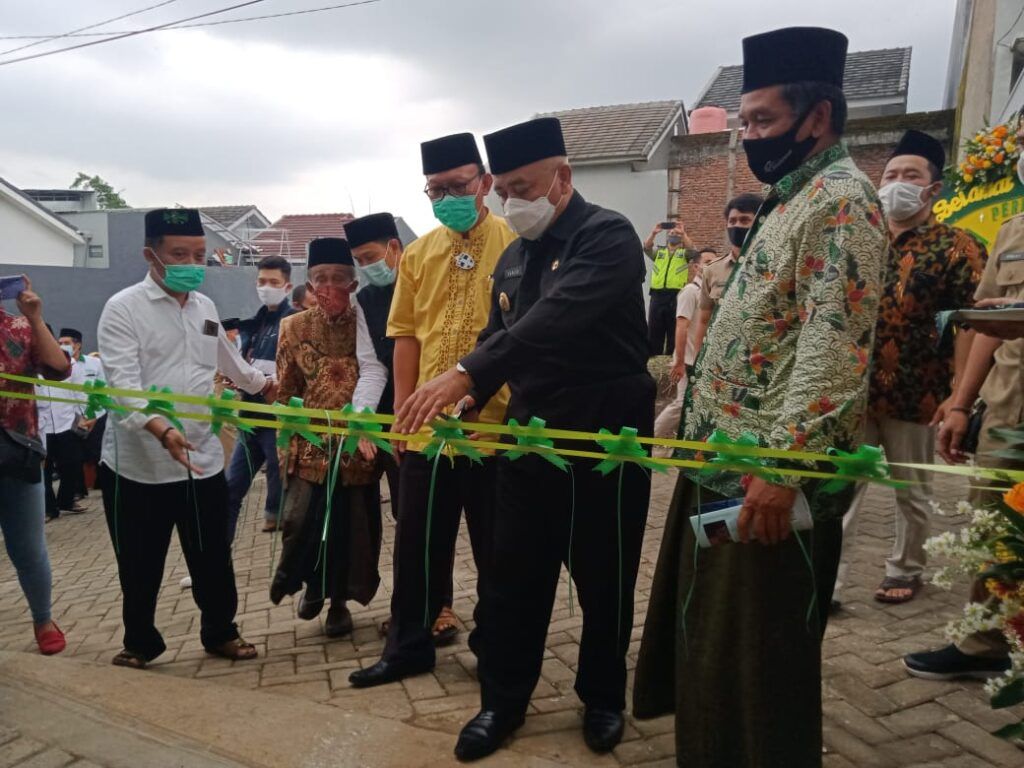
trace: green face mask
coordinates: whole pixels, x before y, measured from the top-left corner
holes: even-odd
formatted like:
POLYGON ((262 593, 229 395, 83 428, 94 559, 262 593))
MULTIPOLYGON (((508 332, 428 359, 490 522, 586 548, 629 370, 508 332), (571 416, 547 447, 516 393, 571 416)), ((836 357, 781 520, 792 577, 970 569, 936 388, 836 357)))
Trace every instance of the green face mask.
POLYGON ((466 232, 475 224, 479 214, 476 205, 476 195, 457 196, 447 195, 440 200, 432 203, 434 214, 441 224, 458 232, 466 232))
POLYGON ((150 249, 153 254, 165 269, 165 275, 161 282, 170 292, 185 293, 198 289, 203 283, 205 276, 205 265, 170 265, 166 264, 150 249))

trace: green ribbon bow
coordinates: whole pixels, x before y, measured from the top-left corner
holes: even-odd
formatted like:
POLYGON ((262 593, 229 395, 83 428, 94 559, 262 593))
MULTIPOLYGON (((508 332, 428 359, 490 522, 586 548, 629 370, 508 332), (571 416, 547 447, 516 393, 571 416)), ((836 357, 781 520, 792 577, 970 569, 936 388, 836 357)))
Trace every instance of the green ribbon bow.
MULTIPOLYGON (((825 493, 836 493, 844 489, 851 483, 861 478, 871 478, 881 480, 890 478, 890 470, 883 460, 882 450, 878 447, 869 445, 861 445, 855 452, 851 453, 832 448, 828 449, 827 453, 845 460, 836 463, 836 474, 842 476, 850 476, 851 480, 836 478, 826 483, 821 490, 825 493)), ((893 485, 900 485, 894 481, 886 484, 893 485)))
POLYGON ((619 434, 615 435, 605 428, 599 429, 600 435, 606 435, 606 438, 597 440, 598 444, 610 455, 595 466, 594 470, 604 475, 608 475, 611 471, 628 461, 632 461, 660 472, 666 472, 667 468, 658 464, 649 462, 646 448, 637 441, 638 429, 630 427, 622 427, 619 434))
POLYGON ((758 438, 751 432, 745 431, 734 441, 724 430, 716 429, 706 440, 710 449, 716 452, 716 456, 708 461, 708 465, 699 471, 703 474, 722 471, 721 465, 730 465, 728 471, 742 471, 747 468, 751 474, 761 473, 765 467, 758 458, 738 452, 729 450, 730 445, 740 448, 760 448, 758 438))
MULTIPOLYGON (((183 424, 176 414, 174 406, 172 402, 154 397, 150 397, 146 407, 143 412, 147 414, 158 415, 166 419, 180 432, 184 434, 185 430, 183 424)), ((154 384, 148 391, 155 394, 174 394, 173 390, 167 386, 159 390, 154 384)))
POLYGON ((368 407, 359 412, 349 403, 344 406, 342 413, 346 418, 349 432, 343 442, 341 450, 350 454, 355 454, 360 439, 364 438, 381 450, 391 455, 395 452, 393 446, 381 436, 383 432, 383 425, 376 422, 364 422, 352 418, 353 415, 374 415, 374 411, 368 407))
POLYGON ((287 448, 293 435, 299 435, 315 446, 322 447, 322 441, 320 436, 306 428, 310 423, 310 418, 306 416, 295 416, 287 413, 287 408, 304 408, 302 399, 292 396, 286 406, 276 402, 275 407, 281 409, 282 413, 276 414, 281 424, 277 439, 277 446, 287 448))
POLYGON ((473 446, 467 445, 454 445, 451 441, 467 441, 468 439, 461 427, 461 421, 447 416, 439 416, 432 425, 433 434, 430 442, 423 450, 422 455, 428 459, 434 459, 445 447, 449 447, 454 454, 465 456, 475 463, 482 463, 483 454, 473 446))
MULTIPOLYGON (((509 419, 508 425, 516 439, 516 445, 528 448, 554 449, 554 444, 552 440, 538 435, 539 431, 546 428, 546 420, 534 416, 530 418, 527 426, 521 426, 515 418, 509 419)), ((511 449, 504 454, 508 459, 514 461, 529 453, 535 453, 563 471, 567 471, 568 462, 556 453, 545 451, 526 451, 511 449)))
MULTIPOLYGON (((213 434, 219 436, 222 427, 226 424, 232 424, 241 431, 251 433, 254 431, 251 426, 240 421, 235 409, 215 406, 210 406, 213 417, 211 425, 211 430, 213 434)), ((222 401, 231 402, 236 401, 238 396, 234 390, 230 389, 224 389, 219 398, 222 401)))
POLYGON ((87 395, 87 401, 85 411, 85 415, 88 420, 95 419, 101 411, 126 413, 127 409, 117 404, 115 400, 108 395, 92 391, 105 388, 107 385, 102 379, 97 379, 92 381, 86 381, 83 385, 87 395))

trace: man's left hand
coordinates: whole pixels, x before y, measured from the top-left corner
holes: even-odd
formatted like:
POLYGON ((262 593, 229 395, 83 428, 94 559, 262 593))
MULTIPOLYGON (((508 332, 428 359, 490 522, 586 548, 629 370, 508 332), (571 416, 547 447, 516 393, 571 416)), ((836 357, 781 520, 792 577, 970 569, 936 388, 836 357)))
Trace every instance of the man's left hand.
POLYGON ((770 545, 784 541, 790 535, 792 511, 797 492, 794 488, 769 484, 761 478, 754 477, 748 488, 738 520, 738 530, 741 541, 749 542, 752 535, 760 543, 770 545))
POLYGON ((444 408, 458 402, 469 395, 472 385, 472 381, 469 375, 459 372, 456 368, 452 368, 439 376, 427 382, 413 393, 402 405, 396 417, 394 428, 396 432, 403 434, 413 434, 419 431, 423 424, 428 423, 442 413, 444 408))

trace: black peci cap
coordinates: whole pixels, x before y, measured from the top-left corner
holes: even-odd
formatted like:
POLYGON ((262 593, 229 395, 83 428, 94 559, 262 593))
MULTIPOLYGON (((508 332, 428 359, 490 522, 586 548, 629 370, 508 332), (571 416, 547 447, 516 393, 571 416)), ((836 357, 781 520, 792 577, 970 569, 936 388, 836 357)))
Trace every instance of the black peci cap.
POLYGON ((83 336, 81 332, 73 328, 69 328, 65 327, 60 329, 60 332, 58 338, 72 338, 75 342, 81 343, 83 339, 83 336))
POLYGON ((742 94, 770 86, 806 81, 824 82, 842 89, 848 43, 847 37, 841 33, 831 29, 812 27, 788 27, 748 37, 743 39, 743 75, 742 94))
POLYGON ((542 117, 511 126, 485 136, 484 141, 492 174, 500 174, 547 158, 567 156, 560 120, 553 117, 542 117))
POLYGON ((425 176, 439 173, 470 164, 483 164, 473 133, 459 133, 423 142, 421 146, 421 151, 423 172, 425 176))
POLYGON ((308 246, 308 253, 307 268, 311 269, 316 266, 327 264, 336 264, 348 266, 354 266, 354 262, 349 244, 344 238, 325 237, 312 240, 308 246))
POLYGON ((941 170, 944 168, 946 159, 945 151, 941 143, 936 139, 928 134, 911 129, 904 133, 890 157, 894 157, 902 155, 916 155, 924 158, 941 170))
POLYGON ((394 218, 390 213, 382 212, 367 215, 350 221, 343 225, 346 238, 351 248, 355 248, 367 243, 387 239, 400 239, 394 218))
POLYGON ((153 238, 167 236, 201 236, 205 235, 198 210, 182 208, 161 208, 148 211, 145 216, 145 238, 153 238))

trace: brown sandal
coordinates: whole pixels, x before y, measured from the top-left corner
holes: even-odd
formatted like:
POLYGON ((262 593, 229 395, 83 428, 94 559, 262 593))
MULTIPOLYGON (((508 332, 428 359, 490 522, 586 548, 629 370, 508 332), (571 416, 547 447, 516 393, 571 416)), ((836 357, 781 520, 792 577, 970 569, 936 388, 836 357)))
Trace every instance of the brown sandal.
POLYGON ((889 604, 901 604, 913 600, 924 584, 919 576, 909 577, 910 578, 896 577, 885 577, 874 594, 874 599, 879 602, 889 604), (894 597, 887 594, 895 590, 903 590, 908 591, 909 595, 894 597))
POLYGON ((236 661, 250 660, 258 657, 258 651, 254 645, 245 641, 240 638, 228 641, 218 646, 205 648, 206 653, 211 655, 236 661))
POLYGON ((456 638, 460 631, 459 620, 450 607, 443 607, 433 625, 432 632, 435 646, 441 646, 449 644, 456 638))
POLYGON ((114 666, 118 666, 141 670, 147 668, 148 661, 141 655, 123 648, 111 661, 114 666))

